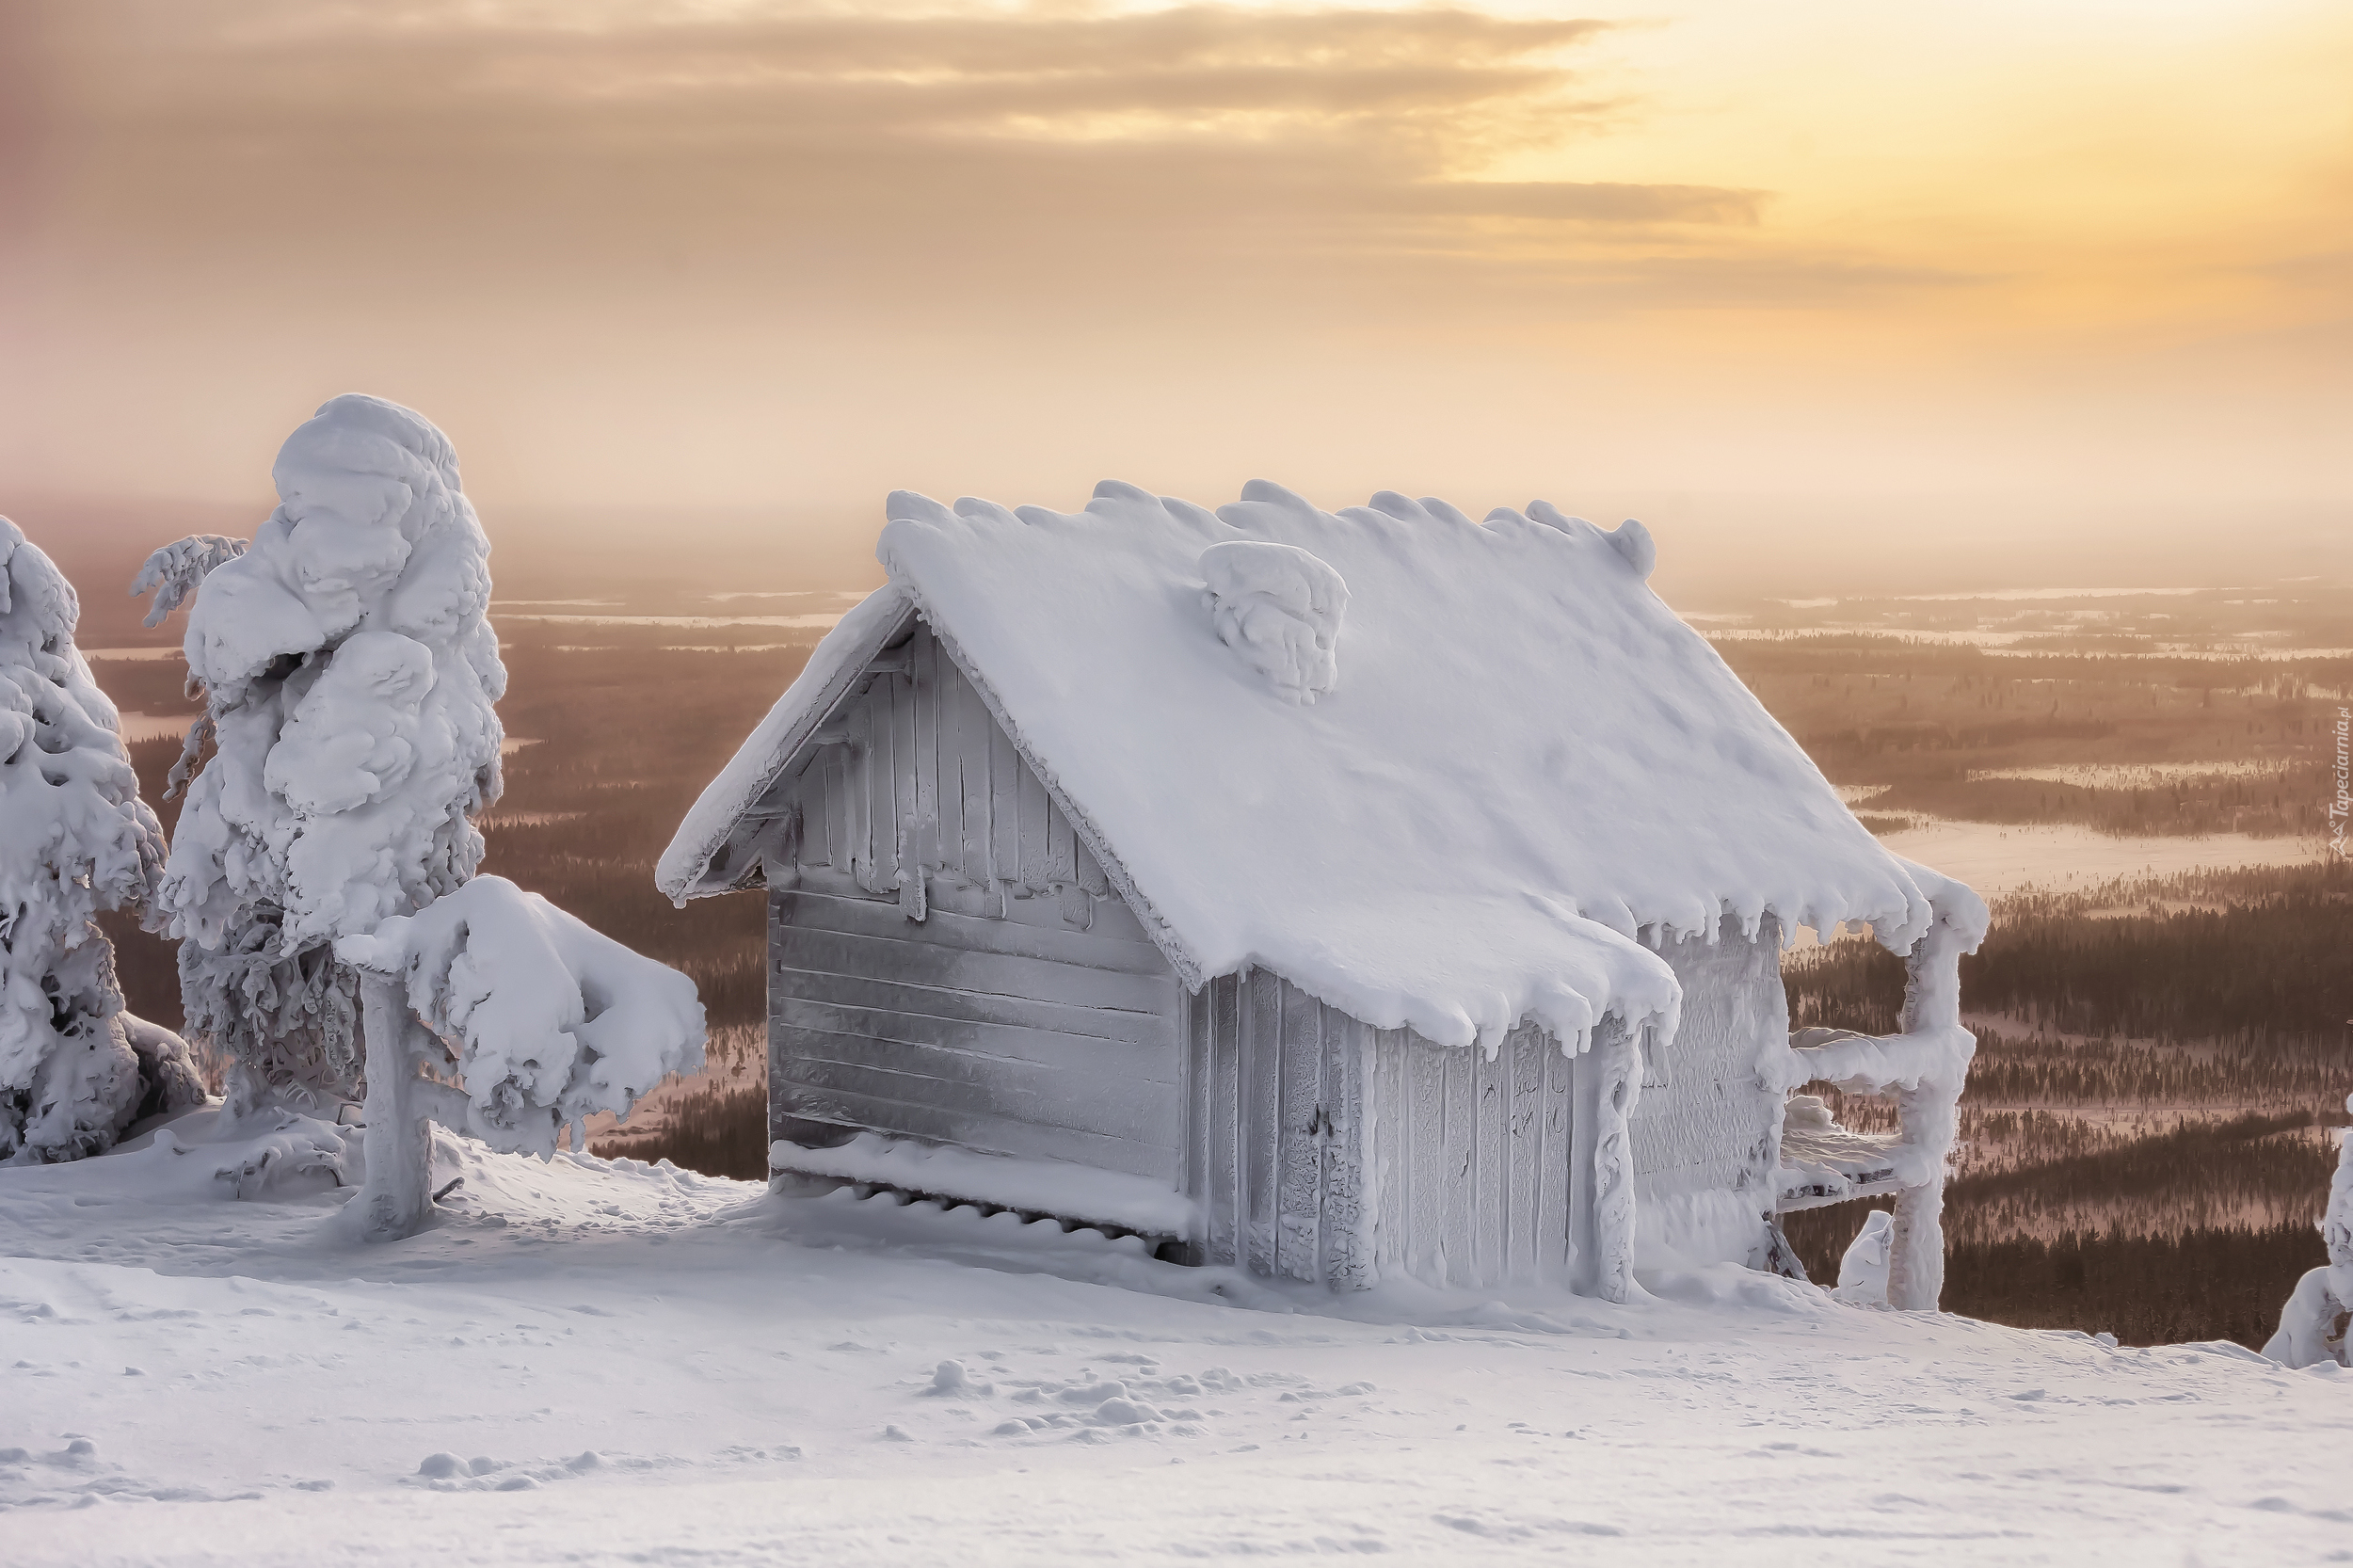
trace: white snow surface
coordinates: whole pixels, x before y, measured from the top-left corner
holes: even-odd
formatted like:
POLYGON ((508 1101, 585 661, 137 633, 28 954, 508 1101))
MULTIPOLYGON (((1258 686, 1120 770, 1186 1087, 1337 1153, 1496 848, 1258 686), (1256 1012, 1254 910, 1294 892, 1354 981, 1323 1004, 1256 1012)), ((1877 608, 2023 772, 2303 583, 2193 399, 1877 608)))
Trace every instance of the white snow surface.
POLYGON ((389 917, 373 933, 339 938, 335 953, 347 963, 404 979, 408 1004, 437 1034, 456 1044, 456 1072, 468 1096, 468 1128, 499 1149, 553 1155, 560 1128, 575 1127, 574 1146, 585 1146, 584 1121, 601 1112, 627 1119, 638 1100, 669 1075, 698 1073, 704 1065, 705 1015, 693 982, 686 975, 635 952, 505 878, 477 876, 412 915, 389 917))
POLYGON ((894 493, 878 552, 891 583, 846 618, 686 819, 659 869, 664 891, 684 897, 726 835, 911 601, 932 625, 1098 852, 1110 875, 1189 984, 1257 964, 1380 1028, 1408 1025, 1440 1043, 1493 1042, 1528 1016, 1577 1043, 1604 1011, 1671 1023, 1680 994, 1665 964, 1637 939, 1642 929, 1713 935, 1725 909, 1753 930, 1769 909, 1787 926, 1865 921, 1898 951, 1927 928, 1929 904, 1909 872, 1858 824, 1811 761, 1707 646, 1644 585, 1648 535, 1609 534, 1542 503, 1475 524, 1443 503, 1384 492, 1369 506, 1325 514, 1281 488, 1257 481, 1218 512, 1107 482, 1078 515, 894 493), (1203 557, 1236 543, 1305 551, 1346 586, 1335 680, 1310 706, 1223 642, 1203 557))
MULTIPOLYGON (((1496 1299, 1401 1288, 1346 1296, 1148 1260, 1134 1243, 884 1197, 796 1199, 668 1169, 559 1155, 552 1164, 437 1136, 435 1183, 463 1176, 428 1232, 384 1247, 338 1244, 328 1228, 342 1192, 233 1198, 268 1138, 228 1141, 208 1111, 78 1164, 0 1171, 0 1532, 11 1568, 161 1564, 321 1568, 381 1562, 760 1565, 1154 1563, 1367 1555, 1409 1563, 1572 1561, 1639 1568, 1913 1563, 2265 1565, 2342 1560, 2353 1533, 2341 1458, 2353 1439, 2353 1382, 2336 1367, 2292 1372, 2230 1345, 2118 1350, 2090 1337, 1842 1305, 1821 1290, 1728 1266, 1643 1274, 1651 1299, 1630 1306, 1539 1292, 1496 1299)), ((270 1137, 315 1145, 334 1131, 305 1122, 270 1137)))

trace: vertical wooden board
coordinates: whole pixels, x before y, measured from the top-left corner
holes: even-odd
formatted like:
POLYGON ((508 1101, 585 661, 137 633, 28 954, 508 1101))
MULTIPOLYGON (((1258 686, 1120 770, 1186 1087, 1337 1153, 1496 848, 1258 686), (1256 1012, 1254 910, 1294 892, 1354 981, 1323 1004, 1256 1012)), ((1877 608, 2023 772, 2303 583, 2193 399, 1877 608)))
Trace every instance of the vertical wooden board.
POLYGON ((1446 1057, 1443 1049, 1408 1033, 1406 1040, 1407 1070, 1406 1097, 1411 1126, 1412 1187, 1408 1272, 1426 1283, 1446 1284, 1447 1189, 1450 1186, 1448 1154, 1446 1057))
POLYGON ((892 807, 893 878, 903 871, 910 877, 920 874, 920 849, 915 824, 917 820, 916 689, 912 674, 912 648, 903 650, 908 657, 910 673, 893 680, 892 705, 892 807))
POLYGON ((1317 1276, 1337 1288, 1360 1288, 1369 1285, 1367 1226, 1372 1213, 1369 1179, 1370 1169, 1363 1077, 1369 1055, 1369 1028, 1337 1010, 1320 1005, 1321 1099, 1332 1129, 1322 1142, 1320 1175, 1317 1276))
POLYGON ((869 891, 888 888, 894 867, 893 792, 890 708, 893 678, 886 674, 872 675, 863 705, 864 744, 860 754, 861 810, 864 841, 859 853, 867 862, 866 885, 869 891))
POLYGON ((1180 1191, 1197 1206, 1205 1206, 1207 1189, 1204 1129, 1206 1119, 1205 1089, 1207 992, 1182 994, 1179 999, 1180 1101, 1179 1134, 1180 1191))
POLYGON ((1207 1205, 1212 1262, 1233 1264, 1241 1258, 1237 1245, 1241 1220, 1239 1105, 1240 978, 1226 975, 1209 983, 1209 1052, 1210 1110, 1208 1124, 1209 1199, 1207 1205))
POLYGON ((1077 883, 1076 844, 1075 832, 1065 814, 1049 800, 1048 827, 1049 879, 1058 884, 1074 887, 1077 883))
POLYGON ((1543 1062, 1543 1091, 1541 1130, 1541 1155, 1537 1162, 1538 1189, 1536 1231, 1539 1249, 1539 1278, 1565 1283, 1568 1277, 1573 1128, 1573 1063, 1553 1035, 1538 1034, 1543 1062))
POLYGON ((1020 851, 1019 835, 1022 774, 1026 771, 1009 735, 1000 727, 992 726, 991 780, 992 874, 1003 882, 1019 881, 1020 851))
POLYGON ((1017 808, 1017 857, 1014 877, 1032 888, 1041 888, 1051 882, 1048 839, 1048 799, 1042 781, 1025 761, 1018 765, 1017 808))
POLYGON ((1280 982, 1269 972, 1253 968, 1246 976, 1242 1032, 1245 1080, 1242 1114, 1249 1266, 1257 1272, 1274 1274, 1278 1206, 1278 1142, 1282 1133, 1280 1096, 1281 1013, 1280 982))
POLYGON ((1473 1047, 1475 1174, 1469 1192, 1478 1282, 1481 1288, 1499 1286, 1509 1274, 1506 1248, 1509 1208, 1509 1117, 1515 1056, 1512 1039, 1507 1035, 1491 1063, 1480 1048, 1473 1047))
POLYGON ((940 866, 938 824, 940 808, 937 757, 936 645, 928 629, 920 626, 906 648, 913 680, 912 700, 909 705, 915 842, 912 849, 917 867, 928 870, 940 866))
POLYGON ((1507 1180, 1509 1192, 1506 1216, 1506 1278, 1518 1282, 1543 1278, 1538 1234, 1545 1071, 1544 1032, 1531 1028, 1516 1032, 1505 1048, 1511 1068, 1511 1095, 1508 1118, 1507 1180))
POLYGON ((1374 1265, 1384 1277, 1401 1276, 1410 1272, 1406 1241, 1410 1232, 1410 1119, 1405 1100, 1404 1059, 1399 1032, 1384 1031, 1373 1033, 1372 1080, 1369 1088, 1374 1208, 1372 1239, 1374 1265))
POLYGON ((984 783, 972 779, 968 736, 976 698, 961 671, 943 651, 940 659, 941 698, 940 759, 943 794, 942 842, 943 859, 958 878, 974 882, 979 856, 972 819, 977 808, 976 792, 984 792, 984 783))
MULTIPOLYGON (((779 1051, 782 1048, 782 1026, 771 1008, 767 1018, 768 1109, 769 1138, 772 1143, 779 1139, 784 1116, 783 1080, 776 1070, 779 1051)), ((780 907, 782 897, 780 890, 771 889, 766 898, 767 974, 773 978, 780 951, 781 928, 780 907)))
POLYGON ((1323 1080, 1322 1007, 1314 998, 1283 981, 1270 977, 1279 1010, 1279 1074, 1276 1262, 1278 1272, 1310 1282, 1321 1277, 1320 1218, 1326 1112, 1323 1080))
POLYGON ((993 882, 992 824, 994 805, 992 770, 996 725, 977 689, 967 680, 963 686, 961 745, 966 781, 966 810, 967 876, 984 887, 993 882))
POLYGON ((1477 1067, 1481 1058, 1476 1048, 1436 1048, 1445 1063, 1445 1192, 1442 1202, 1443 1232, 1447 1239, 1449 1283, 1473 1287, 1480 1281, 1476 1269, 1477 1243, 1474 1204, 1477 1166, 1477 1067))
POLYGON ((818 752, 810 770, 818 778, 823 800, 821 850, 823 865, 846 871, 842 806, 841 752, 839 747, 828 747, 818 752))

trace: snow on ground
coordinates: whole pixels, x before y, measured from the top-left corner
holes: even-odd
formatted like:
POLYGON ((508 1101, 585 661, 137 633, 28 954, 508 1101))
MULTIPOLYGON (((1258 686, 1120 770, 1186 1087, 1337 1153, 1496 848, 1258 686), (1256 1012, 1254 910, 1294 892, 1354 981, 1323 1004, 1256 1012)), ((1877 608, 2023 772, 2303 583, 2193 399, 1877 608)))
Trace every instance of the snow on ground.
POLYGON ((1349 1299, 1149 1261, 1135 1243, 884 1198, 790 1197, 664 1168, 560 1156, 550 1165, 445 1139, 435 1181, 463 1175, 436 1230, 385 1248, 339 1248, 323 1236, 338 1193, 237 1202, 213 1171, 250 1160, 255 1145, 207 1143, 207 1111, 95 1160, 0 1173, 0 1538, 10 1564, 452 1562, 1014 1563, 1373 1554, 1405 1561, 2206 1563, 2353 1560, 2342 1457, 2353 1445, 2353 1377, 2279 1369, 2232 1346, 2120 1351, 2089 1338, 1840 1306, 1819 1292, 1734 1269, 1649 1279, 1662 1299, 1634 1307, 1535 1293, 1506 1303, 1401 1290, 1349 1299))

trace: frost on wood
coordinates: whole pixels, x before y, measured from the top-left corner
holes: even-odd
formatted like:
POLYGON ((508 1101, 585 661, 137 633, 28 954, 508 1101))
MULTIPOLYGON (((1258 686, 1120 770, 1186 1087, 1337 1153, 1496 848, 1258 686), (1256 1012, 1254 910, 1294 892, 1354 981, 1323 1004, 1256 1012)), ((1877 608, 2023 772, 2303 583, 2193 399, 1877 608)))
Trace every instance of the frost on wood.
POLYGON ((420 414, 377 399, 349 394, 330 401, 287 440, 272 471, 281 503, 245 550, 208 536, 165 548, 140 575, 164 611, 195 583, 184 647, 192 680, 202 685, 215 752, 190 787, 172 845, 160 907, 169 934, 181 938, 183 989, 189 1023, 233 1056, 232 1107, 273 1093, 306 1100, 350 1096, 358 1082, 358 1000, 352 976, 331 957, 332 938, 364 932, 465 882, 485 848, 472 819, 500 793, 499 727, 492 706, 506 680, 488 620, 488 542, 465 495, 450 442, 420 414))
POLYGON ((354 1203, 365 1235, 384 1240, 412 1231, 424 1215, 424 1122, 427 1117, 473 1134, 502 1151, 553 1155, 561 1128, 573 1125, 575 1147, 584 1146, 584 1120, 601 1112, 626 1119, 640 1098, 669 1074, 699 1072, 704 1059, 704 1013, 691 979, 633 952, 504 878, 484 875, 440 898, 414 915, 387 918, 372 934, 342 937, 337 956, 366 972, 369 1000, 368 1186, 354 1203), (420 1065, 440 1076, 420 1080, 420 1065))
MULTIPOLYGON (((2329 1263, 2303 1274, 2283 1309, 2280 1328, 2265 1348, 2264 1354, 2287 1366, 2300 1368, 2330 1361, 2353 1368, 2353 1128, 2341 1134, 2338 1160, 2321 1229, 2329 1263)), ((2353 1112, 2353 1096, 2347 1096, 2346 1109, 2353 1112)))
POLYGON ((1895 1100, 1901 1135, 1892 1141, 1858 1139, 1815 1114, 1819 1103, 1790 1103, 1802 1113, 1793 1138, 1785 1113, 1784 1142, 1789 1153, 1778 1174, 1784 1208, 1808 1207, 1807 1192, 1834 1199, 1856 1194, 1833 1191, 1839 1181, 1875 1175, 1893 1182, 1896 1192, 1889 1256, 1887 1302, 1901 1310, 1933 1310, 1939 1304, 1945 1271, 1942 1220, 1944 1175, 1957 1131, 1957 1102, 1976 1050, 1976 1037, 1961 1026, 1959 963, 1980 945, 1989 924, 1988 908, 1972 889, 1922 865, 1900 862, 1929 900, 1933 917, 1907 952, 1907 984, 1898 1033, 1885 1038, 1819 1028, 1799 1032, 1777 1062, 1760 1064, 1763 1081, 1785 1091, 1811 1082, 1828 1082, 1849 1094, 1884 1096, 1895 1100))
POLYGON ((1203 598, 1219 640, 1247 660, 1285 700, 1307 704, 1334 689, 1337 680, 1336 647, 1348 604, 1348 589, 1338 573, 1320 558, 1296 546, 1236 539, 1213 545, 1197 561, 1205 583, 1203 598))
POLYGON ((157 821, 142 800, 119 731, 119 717, 73 644, 78 600, 55 565, 10 522, 0 518, 0 1162, 30 1163, 70 1160, 106 1149, 140 1116, 197 1104, 202 1094, 178 1036, 122 1012, 109 945, 94 922, 99 911, 147 906, 161 872, 165 846, 157 821))

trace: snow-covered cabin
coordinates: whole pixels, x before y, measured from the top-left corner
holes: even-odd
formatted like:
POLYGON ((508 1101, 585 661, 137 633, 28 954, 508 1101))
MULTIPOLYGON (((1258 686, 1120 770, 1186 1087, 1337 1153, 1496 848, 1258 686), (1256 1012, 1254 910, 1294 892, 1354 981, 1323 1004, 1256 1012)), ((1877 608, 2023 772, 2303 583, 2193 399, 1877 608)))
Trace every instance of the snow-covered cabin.
POLYGON ((1899 1193, 1891 1299, 1933 1306, 1942 1280, 1941 1181, 1972 1039, 1959 1026, 1957 960, 1983 934, 1984 907, 1965 888, 1886 853, 1722 661, 1646 586, 1654 548, 1640 523, 1608 533, 1543 504, 1474 522, 1444 503, 1387 493, 1334 515, 1263 482, 1216 511, 1108 482, 1080 514, 893 494, 878 551, 889 582, 845 616, 684 820, 657 873, 673 900, 764 888, 769 906, 770 1080, 775 1169, 1057 1215, 1162 1238, 1190 1258, 1346 1287, 1395 1276, 1475 1288, 1542 1278, 1623 1300, 1639 1266, 1779 1261, 1775 1212, 1876 1192, 1899 1193), (1905 1032, 1790 1041, 1778 957, 1792 929, 1856 921, 1911 960, 1905 1032), (1818 1079, 1897 1097, 1903 1132, 1871 1139, 1785 1110, 1790 1090, 1818 1079))

